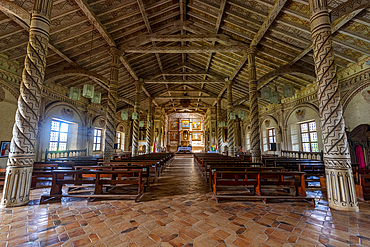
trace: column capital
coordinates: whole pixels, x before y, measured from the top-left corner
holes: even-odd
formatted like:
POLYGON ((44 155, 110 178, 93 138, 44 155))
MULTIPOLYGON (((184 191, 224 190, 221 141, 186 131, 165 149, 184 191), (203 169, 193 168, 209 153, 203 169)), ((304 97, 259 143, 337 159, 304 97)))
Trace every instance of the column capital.
POLYGON ((234 81, 229 79, 230 78, 225 78, 225 84, 227 85, 231 85, 231 87, 234 83, 234 81))
POLYGON ((123 55, 124 53, 124 52, 120 50, 113 46, 111 46, 108 51, 108 53, 112 56, 119 56, 119 57, 123 55))
POLYGON ((246 50, 248 56, 249 55, 257 55, 255 54, 259 51, 258 50, 256 46, 249 46, 251 47, 246 50))

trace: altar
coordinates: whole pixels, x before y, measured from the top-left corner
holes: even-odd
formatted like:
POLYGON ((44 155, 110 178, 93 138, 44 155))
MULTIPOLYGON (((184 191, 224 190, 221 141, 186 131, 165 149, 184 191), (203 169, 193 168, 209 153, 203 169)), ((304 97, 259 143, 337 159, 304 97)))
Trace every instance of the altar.
POLYGON ((191 146, 189 147, 178 147, 178 152, 191 152, 192 151, 192 147, 191 146))

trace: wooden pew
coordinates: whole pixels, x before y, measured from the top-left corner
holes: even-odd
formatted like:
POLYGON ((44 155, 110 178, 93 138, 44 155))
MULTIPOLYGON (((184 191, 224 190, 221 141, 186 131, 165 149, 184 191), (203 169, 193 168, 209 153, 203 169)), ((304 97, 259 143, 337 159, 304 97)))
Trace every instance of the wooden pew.
MULTIPOLYGON (((149 187, 150 185, 150 175, 149 170, 152 166, 138 165, 129 165, 131 166, 125 165, 117 165, 115 166, 75 166, 75 170, 86 170, 97 171, 101 170, 116 171, 125 171, 140 170, 140 168, 143 172, 143 176, 146 180, 146 186, 149 187)), ((103 177, 101 178, 106 177, 113 179, 115 177, 110 174, 104 174, 100 176, 103 177)), ((86 174, 81 176, 84 178, 91 177, 95 177, 95 174, 86 174)), ((80 179, 81 177, 77 178, 80 179)))
POLYGON ((370 169, 353 169, 353 173, 357 198, 364 201, 366 200, 370 200, 370 169))
POLYGON ((6 168, 1 168, 0 171, 0 185, 4 185, 5 184, 6 172, 6 168))
POLYGON ((218 203, 221 198, 232 199, 238 198, 245 199, 254 199, 263 200, 265 203, 267 199, 306 199, 305 185, 304 172, 292 172, 260 171, 215 171, 213 174, 213 195, 218 203), (296 196, 269 196, 261 194, 261 187, 266 185, 287 186, 296 186, 296 196), (254 195, 250 196, 246 195, 217 195, 217 186, 247 186, 251 184, 254 188, 254 195), (284 176, 293 176, 294 180, 284 180, 284 176), (295 176, 299 176, 299 180, 295 180, 295 176), (234 177, 234 179, 229 179, 230 176, 234 177), (223 177, 227 175, 225 180, 223 177))
POLYGON ((122 161, 101 162, 98 163, 99 166, 137 166, 150 167, 149 172, 154 175, 154 179, 156 180, 160 174, 161 170, 160 161, 156 160, 129 160, 125 161, 121 160, 122 161))
POLYGON ((95 198, 129 199, 134 199, 136 203, 142 196, 144 192, 143 173, 142 168, 137 170, 125 171, 119 170, 113 171, 103 170, 95 171, 89 170, 64 170, 44 171, 39 173, 52 173, 52 185, 50 195, 43 195, 40 202, 44 202, 51 198, 72 197, 95 198), (137 185, 137 194, 125 194, 127 195, 119 194, 103 194, 103 186, 108 185, 112 186, 121 184, 124 185, 137 185), (67 184, 80 185, 94 185, 94 194, 72 194, 62 195, 62 187, 67 184), (95 175, 94 179, 82 177, 85 175, 89 175, 94 174, 95 175), (61 174, 65 175, 63 179, 61 179, 57 176, 61 174), (103 175, 110 175, 112 178, 103 177, 103 175))
MULTIPOLYGON (((207 179, 212 186, 212 182, 211 178, 213 177, 213 173, 219 171, 278 171, 283 172, 285 168, 281 167, 260 167, 244 166, 246 165, 240 166, 232 166, 220 164, 216 164, 218 165, 211 165, 209 166, 208 177, 211 179, 207 179)), ((228 176, 229 175, 225 174, 220 175, 224 177, 221 178, 228 178, 228 176)), ((232 178, 230 175, 229 178, 232 178)))
POLYGON ((222 161, 211 161, 206 163, 205 166, 205 171, 202 175, 207 179, 208 182, 210 176, 209 173, 210 169, 208 169, 212 166, 213 167, 261 167, 262 165, 262 163, 252 163, 244 161, 224 160, 225 161, 220 160, 222 161))

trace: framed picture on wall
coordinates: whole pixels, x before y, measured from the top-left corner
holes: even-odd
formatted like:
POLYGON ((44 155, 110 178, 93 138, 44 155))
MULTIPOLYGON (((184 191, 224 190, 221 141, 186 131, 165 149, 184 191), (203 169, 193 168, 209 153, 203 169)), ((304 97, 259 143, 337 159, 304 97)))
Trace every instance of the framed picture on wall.
POLYGON ((1 157, 5 157, 9 155, 10 147, 10 143, 12 142, 8 141, 1 141, 1 151, 0 155, 1 157))
POLYGON ((170 132, 170 140, 173 141, 177 141, 178 139, 178 132, 170 132))
POLYGON ((199 121, 193 121, 192 124, 192 130, 201 130, 201 122, 199 121))
POLYGON ((192 135, 192 141, 201 141, 201 132, 193 132, 192 135))
POLYGON ((179 125, 177 124, 179 124, 178 121, 170 121, 170 130, 178 130, 179 125))
POLYGON ((181 123, 181 127, 184 129, 190 129, 190 120, 182 120, 181 123))

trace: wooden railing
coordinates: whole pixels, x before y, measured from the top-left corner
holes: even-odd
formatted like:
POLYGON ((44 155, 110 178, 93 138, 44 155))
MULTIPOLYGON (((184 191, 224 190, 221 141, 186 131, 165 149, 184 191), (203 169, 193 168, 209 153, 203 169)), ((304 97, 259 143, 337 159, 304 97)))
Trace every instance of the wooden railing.
POLYGON ((296 151, 292 151, 282 150, 281 152, 281 156, 284 157, 288 157, 300 159, 309 159, 314 160, 323 161, 323 151, 319 152, 310 152, 296 151))
POLYGON ((45 156, 45 161, 47 161, 52 158, 60 158, 69 157, 86 156, 87 154, 87 149, 81 150, 74 150, 56 151, 48 151, 48 149, 46 149, 45 156))

